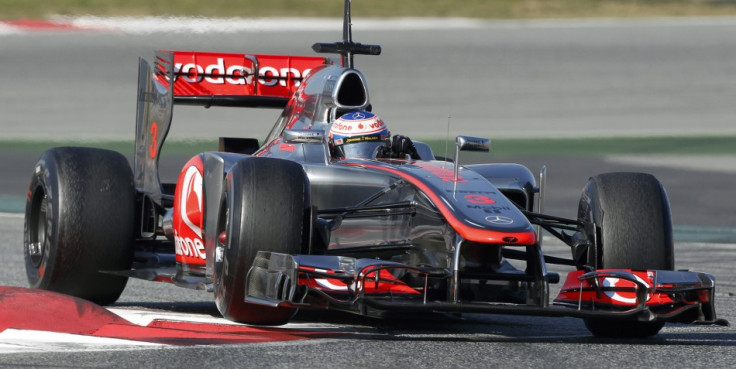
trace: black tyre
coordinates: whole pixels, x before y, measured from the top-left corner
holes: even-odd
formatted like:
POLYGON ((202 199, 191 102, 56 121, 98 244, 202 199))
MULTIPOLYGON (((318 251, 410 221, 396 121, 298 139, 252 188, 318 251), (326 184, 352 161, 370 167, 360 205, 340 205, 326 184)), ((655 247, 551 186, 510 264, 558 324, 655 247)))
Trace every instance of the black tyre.
POLYGON ((215 263, 215 301, 220 312, 227 319, 243 323, 263 325, 284 325, 296 313, 296 309, 281 307, 276 308, 244 302, 247 275, 259 250, 290 254, 299 254, 306 250, 310 234, 309 182, 300 164, 284 160, 267 158, 247 158, 236 163, 227 176, 224 203, 217 235, 224 231, 227 236, 225 244, 219 244, 215 263))
POLYGON ((135 191, 132 172, 127 160, 123 155, 112 151, 92 148, 60 147, 44 152, 34 170, 28 194, 25 217, 24 234, 24 251, 27 276, 31 287, 68 294, 100 304, 109 304, 116 301, 125 287, 128 278, 103 273, 99 271, 129 270, 131 266, 133 253, 135 191))
MULTIPOLYGON (((595 223, 596 234, 587 235, 590 240, 596 240, 596 244, 587 252, 587 264, 597 269, 607 269, 616 268, 640 270, 652 269, 667 270, 674 270, 674 258, 671 217, 668 198, 662 185, 653 175, 642 173, 608 173, 592 177, 585 186, 578 208, 578 218, 595 223)), ((647 337, 657 334, 664 325, 664 322, 646 322, 597 319, 585 319, 586 327, 597 337, 647 337)))

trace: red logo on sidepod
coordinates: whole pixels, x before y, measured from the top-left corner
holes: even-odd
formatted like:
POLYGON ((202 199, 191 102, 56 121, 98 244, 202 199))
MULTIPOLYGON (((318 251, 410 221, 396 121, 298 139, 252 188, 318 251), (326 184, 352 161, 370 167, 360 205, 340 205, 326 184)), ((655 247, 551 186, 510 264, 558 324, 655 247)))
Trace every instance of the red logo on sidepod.
POLYGON ((174 229, 175 248, 177 261, 189 264, 203 264, 206 256, 202 236, 203 178, 201 170, 201 160, 198 156, 189 161, 180 175, 175 196, 174 229))
POLYGON ((465 198, 469 203, 478 204, 491 205, 497 203, 492 199, 487 196, 483 195, 474 194, 470 194, 465 196, 465 198))

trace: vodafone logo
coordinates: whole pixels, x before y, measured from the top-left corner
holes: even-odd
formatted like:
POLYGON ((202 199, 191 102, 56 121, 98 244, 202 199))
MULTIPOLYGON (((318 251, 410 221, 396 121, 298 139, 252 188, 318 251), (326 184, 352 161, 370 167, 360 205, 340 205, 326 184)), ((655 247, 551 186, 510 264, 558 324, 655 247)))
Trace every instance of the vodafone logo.
POLYGON ((183 189, 183 196, 181 196, 179 207, 181 216, 186 225, 201 238, 201 228, 199 225, 195 225, 189 218, 189 214, 200 214, 199 218, 201 218, 202 200, 202 177, 197 168, 192 166, 188 168, 184 178, 183 189))
MULTIPOLYGON (((204 81, 213 84, 221 84, 244 85, 252 83, 253 74, 252 68, 241 65, 234 64, 229 66, 225 64, 224 58, 217 58, 217 63, 204 66, 193 63, 175 63, 174 68, 174 73, 188 83, 200 83, 204 81)), ((287 78, 296 79, 291 82, 296 86, 300 85, 300 79, 310 73, 311 69, 300 70, 295 68, 277 68, 270 66, 261 66, 258 70, 258 84, 265 86, 273 86, 280 85, 284 87, 287 85, 287 78)))
MULTIPOLYGON (((624 292, 612 291, 608 291, 604 291, 604 294, 613 300, 619 302, 627 304, 637 304, 636 292, 624 292)), ((632 282, 628 281, 623 281, 619 278, 611 277, 605 277, 602 282, 602 286, 611 288, 614 287, 632 287, 636 285, 632 282)), ((639 282, 645 285, 648 290, 651 286, 640 277, 636 275, 634 275, 639 282)), ((651 294, 647 296, 647 302, 651 298, 651 294)))
POLYGON ((202 240, 202 232, 201 228, 203 195, 202 197, 202 184, 203 178, 196 166, 189 166, 183 176, 181 195, 177 204, 179 215, 187 229, 180 229, 189 235, 182 236, 179 232, 175 231, 175 249, 177 255, 190 256, 205 259, 205 249, 202 240))
POLYGON ((343 133, 347 132, 351 132, 353 128, 353 126, 345 124, 343 124, 338 121, 337 120, 334 124, 333 122, 332 130, 335 132, 343 133))
MULTIPOLYGON (((442 180, 444 182, 455 182, 454 173, 453 171, 446 168, 447 167, 437 165, 429 162, 423 162, 420 161, 412 163, 412 164, 425 170, 442 180)), ((468 181, 459 174, 457 178, 457 183, 464 183, 468 181)))
POLYGON ((175 250, 177 255, 196 257, 202 259, 206 259, 206 253, 204 245, 201 239, 195 237, 194 239, 187 237, 180 237, 175 230, 175 235, 174 239, 175 243, 175 250))

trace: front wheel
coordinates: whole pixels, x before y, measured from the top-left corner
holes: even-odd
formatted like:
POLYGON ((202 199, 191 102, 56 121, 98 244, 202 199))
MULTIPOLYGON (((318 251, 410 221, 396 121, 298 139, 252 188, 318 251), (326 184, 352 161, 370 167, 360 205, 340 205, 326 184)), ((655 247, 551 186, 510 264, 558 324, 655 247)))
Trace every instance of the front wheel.
MULTIPOLYGON (((588 239, 597 241, 587 251, 587 264, 597 269, 624 269, 645 270, 649 269, 666 270, 674 270, 674 254, 671 217, 668 198, 662 185, 653 175, 642 173, 607 173, 590 178, 583 190, 578 209, 578 218, 585 222, 594 224, 594 234, 585 235, 588 239)), ((646 337, 658 334, 665 322, 618 321, 603 319, 587 318, 585 322, 586 326, 596 337, 646 337)))
POLYGON ((296 312, 293 308, 267 306, 245 302, 246 279, 259 250, 288 254, 300 254, 307 247, 310 233, 309 182, 300 164, 284 160, 268 158, 246 158, 235 164, 227 176, 225 194, 217 234, 226 233, 225 243, 218 241, 215 263, 215 299, 218 309, 225 318, 242 323, 265 325, 279 325, 287 323, 296 312))

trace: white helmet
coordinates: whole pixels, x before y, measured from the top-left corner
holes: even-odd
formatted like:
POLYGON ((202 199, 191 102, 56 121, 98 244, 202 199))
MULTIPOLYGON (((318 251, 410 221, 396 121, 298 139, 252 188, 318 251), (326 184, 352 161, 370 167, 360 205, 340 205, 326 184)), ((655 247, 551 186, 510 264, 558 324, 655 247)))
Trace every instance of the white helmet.
POLYGON ((355 157, 370 158, 374 156, 378 147, 384 144, 385 140, 391 136, 384 122, 376 115, 372 113, 364 111, 355 111, 343 115, 334 121, 329 132, 329 139, 330 147, 334 156, 343 157, 355 157))

